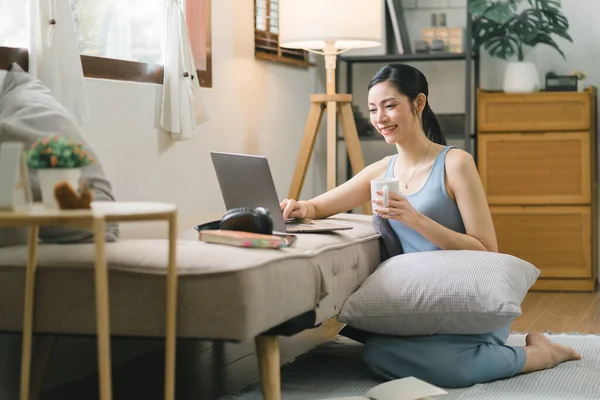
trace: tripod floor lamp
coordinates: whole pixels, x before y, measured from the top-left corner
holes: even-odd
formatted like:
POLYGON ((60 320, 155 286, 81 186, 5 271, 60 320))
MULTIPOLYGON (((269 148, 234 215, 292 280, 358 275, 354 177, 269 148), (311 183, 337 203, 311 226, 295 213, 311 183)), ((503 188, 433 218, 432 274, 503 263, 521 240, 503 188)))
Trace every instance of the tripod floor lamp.
MULTIPOLYGON (((288 197, 298 199, 302 188, 307 169, 313 150, 315 141, 324 111, 327 110, 327 191, 336 186, 337 131, 336 127, 338 112, 353 175, 364 168, 364 160, 351 106, 352 94, 336 94, 335 81, 336 58, 339 53, 355 48, 375 47, 381 44, 382 28, 382 0, 279 0, 279 39, 281 47, 301 49, 324 55, 325 59, 327 89, 325 94, 311 94, 311 105, 288 197)), ((371 214, 371 206, 369 202, 362 207, 366 214, 371 214)))

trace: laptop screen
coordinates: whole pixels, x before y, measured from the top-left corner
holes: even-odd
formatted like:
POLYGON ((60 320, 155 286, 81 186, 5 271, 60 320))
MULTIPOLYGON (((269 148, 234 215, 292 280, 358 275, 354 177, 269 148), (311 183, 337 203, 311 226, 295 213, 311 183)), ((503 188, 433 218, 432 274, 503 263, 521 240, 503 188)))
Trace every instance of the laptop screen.
POLYGON ((280 201, 278 197, 268 162, 265 157, 252 155, 216 152, 211 152, 211 157, 220 187, 223 199, 227 210, 240 207, 254 208, 259 207, 265 207, 270 211, 273 222, 273 230, 279 232, 286 232, 285 222, 279 205, 280 201))

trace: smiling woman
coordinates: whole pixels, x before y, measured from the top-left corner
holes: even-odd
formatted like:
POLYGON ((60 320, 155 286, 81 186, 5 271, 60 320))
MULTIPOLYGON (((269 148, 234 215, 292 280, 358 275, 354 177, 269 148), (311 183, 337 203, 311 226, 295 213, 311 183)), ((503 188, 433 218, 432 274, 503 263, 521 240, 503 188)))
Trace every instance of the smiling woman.
MULTIPOLYGON (((88 77, 144 82, 163 83, 163 47, 161 42, 165 0, 71 0, 71 6, 84 74, 88 77)), ((0 7, 3 11, 0 15, 0 68, 7 68, 11 62, 17 62, 27 69, 27 49, 29 45, 29 36, 27 18, 28 12, 27 1, 0 0, 0 7)), ((202 87, 212 87, 210 0, 184 0, 187 23, 199 80, 202 87)))

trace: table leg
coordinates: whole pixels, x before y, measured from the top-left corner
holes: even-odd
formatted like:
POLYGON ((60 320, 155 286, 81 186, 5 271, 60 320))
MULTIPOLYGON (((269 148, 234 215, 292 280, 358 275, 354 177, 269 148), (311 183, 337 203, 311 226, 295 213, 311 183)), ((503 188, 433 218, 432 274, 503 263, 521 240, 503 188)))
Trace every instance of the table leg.
POLYGON ((20 400, 29 400, 30 394, 31 353, 34 304, 35 280, 37 261, 38 238, 39 226, 33 225, 29 228, 28 245, 28 259, 26 267, 24 307, 23 322, 22 353, 21 367, 20 400))
POLYGON ((258 358, 263 400, 281 400, 280 363, 280 357, 279 340, 278 336, 266 335, 261 335, 255 338, 255 342, 258 358))
POLYGON ((97 332, 97 343, 99 374, 99 388, 100 400, 112 400, 111 367, 110 332, 109 307, 108 284, 108 275, 105 251, 105 231, 106 223, 104 217, 94 217, 93 224, 96 254, 95 267, 95 289, 97 332))
POLYGON ((166 293, 166 338, 165 371, 165 400, 175 400, 175 368, 176 346, 177 297, 177 292, 178 280, 176 266, 177 223, 177 213, 173 212, 169 219, 169 258, 166 293))

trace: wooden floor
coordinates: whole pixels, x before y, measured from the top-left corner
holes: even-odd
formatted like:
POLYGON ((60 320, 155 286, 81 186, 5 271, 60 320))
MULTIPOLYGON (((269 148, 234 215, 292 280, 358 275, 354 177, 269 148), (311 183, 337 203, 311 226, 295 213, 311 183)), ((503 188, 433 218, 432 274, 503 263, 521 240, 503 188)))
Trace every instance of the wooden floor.
MULTIPOLYGON (((600 292, 592 293, 553 293, 529 292, 522 305, 524 315, 516 320, 511 328, 516 332, 593 333, 600 334, 600 292)), ((127 399, 162 400, 164 355, 163 349, 158 349, 121 364, 113 368, 113 396, 114 400, 127 399)), ((177 381, 177 399, 198 400, 212 399, 214 377, 211 372, 214 358, 214 350, 208 342, 180 341, 178 345, 177 381)), ((226 370, 215 372, 226 376, 226 389, 228 393, 234 392, 258 378, 257 360, 253 342, 237 344, 227 344, 225 348, 226 370)), ((281 338, 281 363, 288 362, 317 345, 333 338, 342 326, 331 319, 320 327, 289 338, 281 338)), ((97 399, 97 376, 93 375, 47 392, 42 395, 42 400, 97 399)))
POLYGON ((560 293, 538 292, 529 292, 522 303, 523 315, 512 324, 512 330, 522 332, 561 332, 600 333, 600 292, 590 293, 560 293))

